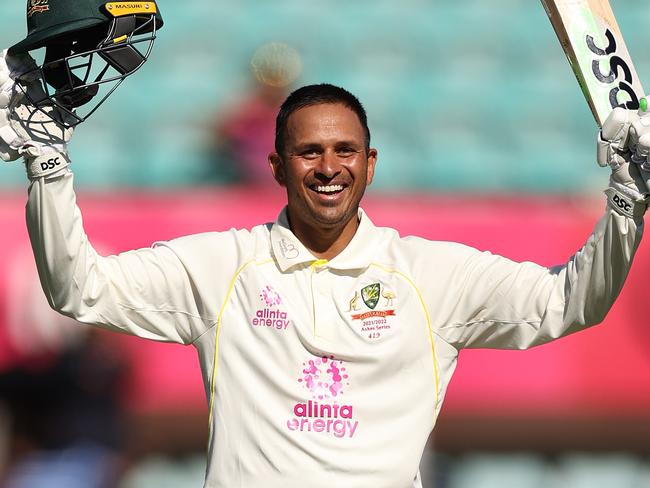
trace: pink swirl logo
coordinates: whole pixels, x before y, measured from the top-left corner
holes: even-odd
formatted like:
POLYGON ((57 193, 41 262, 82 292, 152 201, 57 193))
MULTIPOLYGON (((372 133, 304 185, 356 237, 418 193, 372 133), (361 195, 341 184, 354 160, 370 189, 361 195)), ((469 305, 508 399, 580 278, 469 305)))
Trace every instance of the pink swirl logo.
POLYGON ((278 306, 282 304, 282 300, 280 296, 271 286, 267 285, 266 287, 262 288, 260 295, 260 299, 265 303, 267 307, 274 307, 278 306))
POLYGON ((303 362, 302 376, 297 381, 303 384, 310 392, 315 400, 319 400, 335 398, 343 394, 343 387, 350 385, 347 381, 348 375, 342 361, 333 359, 333 356, 313 359, 303 362))

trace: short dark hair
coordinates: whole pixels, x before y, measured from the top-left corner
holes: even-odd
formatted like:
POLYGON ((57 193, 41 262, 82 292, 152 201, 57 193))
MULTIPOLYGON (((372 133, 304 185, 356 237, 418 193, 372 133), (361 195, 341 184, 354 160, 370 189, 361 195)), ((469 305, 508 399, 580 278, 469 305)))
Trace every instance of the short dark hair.
POLYGON ((368 152, 370 145, 370 132, 368 127, 366 111, 358 98, 343 88, 329 84, 324 83, 304 86, 291 93, 283 103, 276 118, 275 143, 275 149, 277 153, 281 155, 285 148, 288 120, 290 115, 299 109, 309 106, 320 104, 341 104, 349 108, 356 113, 364 130, 365 136, 365 147, 368 152))

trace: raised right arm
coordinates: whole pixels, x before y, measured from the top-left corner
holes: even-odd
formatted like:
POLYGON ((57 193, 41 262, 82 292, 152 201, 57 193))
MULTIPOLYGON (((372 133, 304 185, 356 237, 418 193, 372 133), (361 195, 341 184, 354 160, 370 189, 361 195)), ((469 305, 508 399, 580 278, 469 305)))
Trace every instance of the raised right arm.
POLYGON ((81 213, 77 206, 67 149, 75 121, 59 104, 46 103, 35 107, 34 100, 42 100, 44 95, 40 74, 31 56, 24 54, 10 56, 6 50, 0 52, 0 159, 7 162, 24 159, 30 184, 27 208, 27 224, 41 283, 50 304, 55 310, 82 322, 155 340, 192 343, 216 324, 220 300, 226 296, 230 278, 251 249, 250 233, 244 231, 200 234, 155 244, 152 248, 131 251, 113 256, 101 257, 90 243, 83 227, 81 213))
POLYGON ((151 248, 135 250, 112 256, 102 257, 95 251, 83 229, 82 218, 73 189, 73 174, 68 170, 52 178, 42 177, 32 178, 27 206, 27 224, 41 283, 50 305, 56 310, 79 321, 155 340, 189 343, 213 325, 216 317, 208 312, 182 261, 169 245, 157 245, 151 248))
POLYGON ((0 54, 0 159, 7 161, 24 159, 30 184, 27 208, 27 224, 41 282, 49 303, 54 309, 79 321, 151 339, 184 343, 192 342, 216 322, 215 314, 202 297, 220 298, 220 287, 193 257, 210 260, 214 268, 228 274, 228 264, 217 258, 210 250, 217 247, 222 255, 232 258, 228 244, 234 242, 231 235, 217 235, 213 238, 190 237, 114 256, 102 257, 94 249, 84 232, 80 210, 77 206, 67 149, 72 130, 67 115, 51 104, 36 109, 31 101, 41 99, 43 90, 33 58, 25 54, 13 56, 2 50, 0 54))

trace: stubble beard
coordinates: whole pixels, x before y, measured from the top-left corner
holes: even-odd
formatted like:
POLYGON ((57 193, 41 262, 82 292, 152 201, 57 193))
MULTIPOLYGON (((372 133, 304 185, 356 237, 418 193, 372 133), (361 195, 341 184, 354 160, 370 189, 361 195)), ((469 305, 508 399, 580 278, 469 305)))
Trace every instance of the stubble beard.
MULTIPOLYGON (((347 206, 345 201, 340 205, 333 206, 319 205, 308 197, 308 195, 295 195, 294 198, 301 204, 290 209, 290 214, 294 213, 298 213, 303 227, 305 225, 315 231, 330 231, 337 228, 342 230, 349 222, 352 218, 357 218, 359 205, 362 197, 365 192, 365 190, 347 206)), ((294 215, 292 221, 295 223, 297 215, 294 215)))

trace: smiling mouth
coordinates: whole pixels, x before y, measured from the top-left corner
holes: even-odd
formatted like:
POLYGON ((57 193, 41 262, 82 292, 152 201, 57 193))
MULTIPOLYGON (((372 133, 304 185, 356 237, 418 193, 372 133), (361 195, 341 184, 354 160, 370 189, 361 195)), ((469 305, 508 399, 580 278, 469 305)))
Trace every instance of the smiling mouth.
POLYGON ((337 185, 312 185, 310 188, 314 191, 319 194, 328 195, 333 195, 339 193, 343 191, 345 187, 339 184, 337 185))

